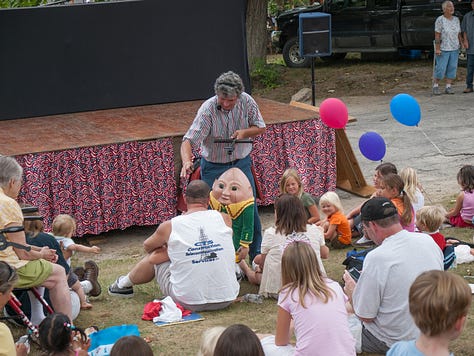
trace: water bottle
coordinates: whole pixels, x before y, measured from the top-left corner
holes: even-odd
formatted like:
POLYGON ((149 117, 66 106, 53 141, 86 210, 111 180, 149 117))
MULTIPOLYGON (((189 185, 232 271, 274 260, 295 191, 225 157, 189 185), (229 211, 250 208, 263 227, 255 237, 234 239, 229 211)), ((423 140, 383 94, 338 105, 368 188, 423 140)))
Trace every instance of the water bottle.
POLYGON ((454 257, 453 262, 449 269, 456 269, 457 265, 457 259, 458 258, 454 257))
POLYGON ((258 294, 246 294, 242 297, 241 301, 244 302, 246 302, 258 304, 262 304, 264 299, 262 295, 258 294))

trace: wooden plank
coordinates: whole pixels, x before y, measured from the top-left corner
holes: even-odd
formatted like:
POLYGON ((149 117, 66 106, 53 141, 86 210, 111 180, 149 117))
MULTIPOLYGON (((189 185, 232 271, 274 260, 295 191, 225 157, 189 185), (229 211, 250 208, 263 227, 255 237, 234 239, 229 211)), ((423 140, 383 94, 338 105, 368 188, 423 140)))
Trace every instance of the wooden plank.
MULTIPOLYGON (((372 186, 367 184, 361 170, 348 139, 344 129, 336 129, 336 158, 337 178, 336 185, 339 189, 364 197, 370 197, 376 189, 372 186)), ((319 107, 315 107, 311 105, 293 101, 291 101, 290 105, 308 110, 312 110, 319 114, 319 107)), ((353 117, 349 116, 349 122, 355 122, 358 120, 353 117)))

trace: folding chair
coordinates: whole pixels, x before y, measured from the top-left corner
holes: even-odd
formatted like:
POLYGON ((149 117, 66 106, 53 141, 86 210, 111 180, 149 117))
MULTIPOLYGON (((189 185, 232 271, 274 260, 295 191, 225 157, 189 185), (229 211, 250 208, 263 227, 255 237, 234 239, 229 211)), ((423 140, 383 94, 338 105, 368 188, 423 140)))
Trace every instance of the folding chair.
MULTIPOLYGON (((35 337, 38 337, 39 335, 37 327, 33 325, 27 316, 21 308, 22 303, 18 299, 15 295, 15 291, 25 291, 30 290, 33 294, 40 302, 49 314, 54 312, 52 308, 38 291, 35 287, 27 289, 14 289, 8 304, 12 309, 16 315, 9 315, 4 317, 3 319, 20 319, 23 324, 28 328, 35 337)), ((5 234, 8 233, 12 233, 22 231, 25 229, 21 226, 14 226, 0 230, 0 250, 3 250, 10 246, 28 251, 30 251, 31 247, 8 241, 5 234)))

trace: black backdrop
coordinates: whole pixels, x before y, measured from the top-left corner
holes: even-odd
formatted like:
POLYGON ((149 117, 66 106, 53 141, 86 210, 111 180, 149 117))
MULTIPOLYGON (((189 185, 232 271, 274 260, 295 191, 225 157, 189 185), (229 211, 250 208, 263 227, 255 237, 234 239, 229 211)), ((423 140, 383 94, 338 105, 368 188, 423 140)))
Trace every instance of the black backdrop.
POLYGON ((245 23, 246 1, 234 0, 188 0, 174 1, 145 0, 107 3, 0 10, 0 120, 102 109, 203 99, 213 94, 213 84, 216 77, 224 71, 233 70, 242 76, 245 86, 249 89, 249 78, 246 52, 245 23))

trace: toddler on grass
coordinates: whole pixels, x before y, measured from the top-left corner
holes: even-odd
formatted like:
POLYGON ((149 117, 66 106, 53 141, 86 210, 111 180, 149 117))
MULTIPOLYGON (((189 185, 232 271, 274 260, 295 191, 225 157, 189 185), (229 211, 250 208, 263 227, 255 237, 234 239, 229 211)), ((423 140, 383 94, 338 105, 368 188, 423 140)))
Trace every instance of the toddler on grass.
MULTIPOLYGON (((77 251, 81 252, 98 254, 100 252, 100 248, 96 246, 92 246, 90 247, 75 243, 71 237, 74 236, 76 229, 76 221, 72 216, 65 214, 60 214, 53 220, 52 229, 52 233, 61 246, 64 257, 69 265, 71 267, 71 257, 73 253, 77 251)), ((74 272, 71 271, 68 277, 68 283, 71 283, 70 287, 76 292, 79 297, 81 305, 81 309, 88 309, 92 308, 92 304, 89 303, 86 298, 85 292, 77 276, 74 272)), ((88 291, 91 296, 98 296, 101 292, 101 287, 97 280, 98 274, 98 266, 92 261, 87 261, 85 265, 85 270, 89 273, 94 273, 93 278, 88 278, 92 284, 92 289, 88 291)))
POLYGON ((335 192, 327 192, 321 196, 319 204, 322 212, 326 215, 325 219, 320 221, 318 225, 322 226, 324 230, 324 237, 329 243, 332 248, 339 249, 347 247, 351 245, 351 228, 348 220, 344 214, 342 205, 338 196, 335 192))
POLYGON ((296 170, 292 168, 288 168, 283 174, 280 180, 279 187, 280 194, 290 194, 298 197, 302 202, 305 208, 308 224, 314 224, 320 220, 320 215, 314 199, 310 194, 305 192, 301 179, 296 170))

